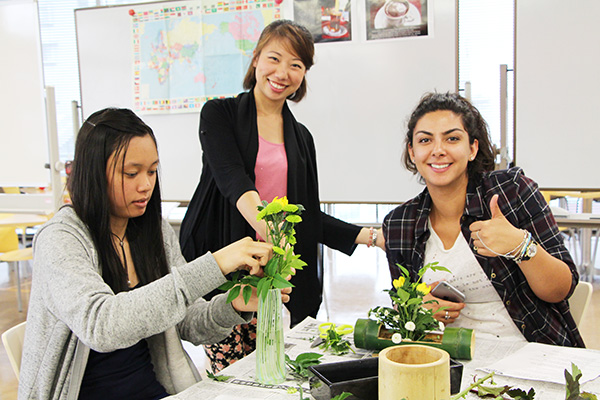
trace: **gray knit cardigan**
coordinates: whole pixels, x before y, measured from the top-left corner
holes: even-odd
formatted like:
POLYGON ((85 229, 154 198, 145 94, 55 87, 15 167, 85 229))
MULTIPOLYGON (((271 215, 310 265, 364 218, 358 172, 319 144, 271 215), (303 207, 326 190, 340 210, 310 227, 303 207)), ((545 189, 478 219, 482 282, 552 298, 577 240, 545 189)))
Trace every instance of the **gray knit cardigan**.
POLYGON ((71 207, 64 207, 38 231, 33 241, 34 259, 33 276, 19 384, 19 399, 77 399, 90 348, 100 352, 108 352, 132 346, 142 339, 147 339, 155 372, 158 380, 171 395, 181 391, 200 380, 198 372, 183 349, 180 338, 198 344, 218 342, 227 336, 234 325, 248 322, 253 313, 237 313, 222 294, 207 302, 201 297, 226 281, 213 256, 209 253, 189 263, 182 257, 176 235, 168 223, 163 221, 163 232, 167 258, 171 274, 135 290, 115 295, 101 277, 98 256, 88 230, 71 207))

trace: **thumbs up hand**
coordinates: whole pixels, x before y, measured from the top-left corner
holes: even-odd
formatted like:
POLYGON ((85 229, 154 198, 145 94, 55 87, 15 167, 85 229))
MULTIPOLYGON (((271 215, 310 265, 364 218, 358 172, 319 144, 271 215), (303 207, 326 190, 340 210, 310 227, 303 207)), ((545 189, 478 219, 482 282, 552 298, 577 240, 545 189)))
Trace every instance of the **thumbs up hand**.
POLYGON ((493 195, 490 201, 491 220, 483 221, 477 221, 470 225, 472 246, 474 251, 482 256, 494 257, 505 254, 514 250, 522 241, 524 236, 523 231, 513 226, 504 216, 498 205, 498 195, 493 195))

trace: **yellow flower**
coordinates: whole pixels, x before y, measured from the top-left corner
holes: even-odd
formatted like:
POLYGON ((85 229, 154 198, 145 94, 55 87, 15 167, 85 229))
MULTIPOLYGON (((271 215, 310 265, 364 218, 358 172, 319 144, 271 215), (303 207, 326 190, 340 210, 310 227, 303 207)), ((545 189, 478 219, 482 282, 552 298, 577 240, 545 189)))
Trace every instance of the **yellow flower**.
POLYGON ((393 285, 396 289, 400 288, 404 285, 405 281, 405 277, 400 277, 397 279, 393 280, 393 285))
POLYGON ((272 202, 277 202, 281 204, 282 208, 288 205, 288 201, 287 196, 285 196, 282 198, 278 198, 278 196, 276 196, 273 200, 272 202))
POLYGON ((419 284, 418 284, 416 288, 416 290, 424 295, 426 295, 430 292, 431 288, 425 283, 423 282, 419 284))

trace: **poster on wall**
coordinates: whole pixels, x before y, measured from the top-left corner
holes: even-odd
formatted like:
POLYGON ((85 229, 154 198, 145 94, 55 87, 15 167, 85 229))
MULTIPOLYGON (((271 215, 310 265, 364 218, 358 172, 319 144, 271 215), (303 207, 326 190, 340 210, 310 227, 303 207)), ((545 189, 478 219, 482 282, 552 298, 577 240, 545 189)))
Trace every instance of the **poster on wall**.
POLYGON ((371 40, 395 38, 422 36, 427 36, 429 33, 428 27, 430 22, 428 18, 428 0, 366 0, 366 8, 367 40, 371 40))
POLYGON ((171 6, 147 4, 133 5, 130 10, 133 45, 133 68, 134 108, 137 113, 148 114, 197 112, 207 100, 237 95, 241 92, 243 79, 259 37, 264 27, 274 20, 281 18, 280 7, 272 0, 197 0, 176 2, 171 6))
POLYGON ((351 14, 350 10, 351 4, 351 0, 294 0, 294 21, 304 26, 310 31, 313 36, 315 43, 331 42, 348 41, 352 40, 351 33, 351 14))

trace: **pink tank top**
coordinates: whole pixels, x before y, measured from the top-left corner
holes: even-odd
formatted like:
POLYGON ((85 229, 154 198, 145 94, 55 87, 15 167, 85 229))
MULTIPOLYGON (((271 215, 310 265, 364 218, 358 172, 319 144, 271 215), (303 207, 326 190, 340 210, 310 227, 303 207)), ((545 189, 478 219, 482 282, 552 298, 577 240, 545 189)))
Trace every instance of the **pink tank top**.
MULTIPOLYGON (((255 185, 261 199, 270 202, 276 197, 282 198, 287 195, 287 172, 288 170, 287 157, 284 144, 278 144, 270 142, 264 139, 259 135, 259 145, 255 168, 255 185)), ((262 238, 257 235, 258 240, 262 238)))

